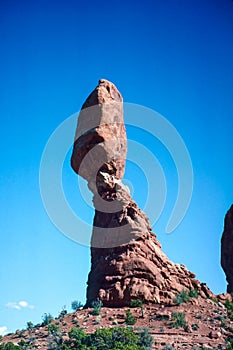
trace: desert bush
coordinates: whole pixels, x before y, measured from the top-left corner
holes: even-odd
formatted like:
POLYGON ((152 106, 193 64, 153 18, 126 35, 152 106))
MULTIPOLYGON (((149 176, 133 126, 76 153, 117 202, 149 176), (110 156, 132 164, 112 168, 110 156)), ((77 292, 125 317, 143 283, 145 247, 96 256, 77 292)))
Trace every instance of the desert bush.
POLYGON ((76 311, 80 308, 84 306, 83 305, 80 301, 76 300, 74 300, 73 302, 72 300, 71 306, 72 310, 76 311))
POLYGON ((59 331, 60 333, 60 327, 58 325, 54 324, 49 324, 47 328, 48 329, 48 333, 52 335, 54 335, 58 333, 59 331))
POLYGON ((228 336, 227 341, 227 345, 226 349, 229 350, 233 350, 233 338, 230 336, 228 336))
POLYGON ((96 316, 100 315, 101 309, 103 305, 103 303, 99 300, 97 301, 93 301, 91 305, 92 305, 93 310, 92 311, 92 315, 96 316))
POLYGON ((169 344, 168 344, 164 346, 163 349, 164 350, 175 350, 173 346, 169 344))
POLYGON ((232 319, 233 321, 233 302, 228 300, 226 300, 225 306, 227 310, 227 314, 231 321, 232 319))
POLYGON ((138 342, 139 346, 143 347, 147 349, 151 349, 153 344, 153 337, 150 335, 149 330, 148 328, 147 328, 140 330, 138 334, 139 338, 138 342))
POLYGON ((33 329, 33 324, 30 320, 28 323, 27 321, 27 330, 29 330, 29 331, 33 329))
POLYGON ((195 323, 190 326, 193 328, 191 329, 195 331, 199 329, 199 325, 195 323))
POLYGON ((184 290, 177 294, 174 299, 174 304, 175 302, 178 306, 179 305, 183 303, 186 303, 190 301, 190 298, 198 298, 199 294, 197 289, 191 289, 190 291, 186 291, 184 290))
POLYGON ((42 325, 44 326, 50 324, 53 320, 54 319, 52 315, 49 313, 45 313, 42 317, 42 321, 43 321, 42 325))
POLYGON ((189 293, 184 290, 182 291, 175 296, 174 301, 175 304, 180 305, 180 304, 188 302, 190 300, 189 293))
POLYGON ((199 296, 198 290, 196 289, 191 289, 189 292, 189 297, 196 298, 200 297, 199 296))
POLYGON ((128 310, 127 308, 126 313, 126 317, 125 321, 127 325, 134 325, 136 323, 136 319, 132 314, 129 308, 128 310))
POLYGON ((70 343, 72 347, 71 348, 81 349, 84 344, 85 346, 86 339, 88 336, 88 335, 84 333, 83 329, 75 327, 73 327, 68 333, 71 343, 70 343))
POLYGON ((57 349, 62 349, 63 343, 62 335, 60 327, 58 325, 50 323, 47 328, 49 336, 48 339, 48 348, 50 349, 59 350, 57 349))
POLYGON ((65 307, 63 307, 63 308, 60 312, 58 316, 59 319, 60 317, 62 320, 67 313, 67 311, 65 307))
POLYGON ((141 308, 143 304, 141 300, 139 299, 135 299, 130 301, 130 306, 133 307, 140 307, 141 308))
POLYGON ((21 349, 20 346, 16 345, 11 342, 6 342, 8 343, 4 343, 0 344, 0 350, 19 350, 21 349))
POLYGON ((86 345, 92 347, 97 350, 109 350, 107 349, 116 350, 120 349, 125 350, 145 350, 146 348, 138 343, 140 338, 132 329, 124 328, 112 328, 106 329, 97 329, 95 333, 90 335, 87 340, 86 345))
POLYGON ((185 319, 185 314, 181 312, 175 312, 177 313, 172 313, 172 318, 173 322, 171 323, 171 327, 174 328, 184 327, 188 324, 187 323, 185 319))
POLYGON ((139 299, 134 299, 130 301, 130 307, 140 307, 141 309, 142 318, 143 317, 144 317, 143 302, 139 299))

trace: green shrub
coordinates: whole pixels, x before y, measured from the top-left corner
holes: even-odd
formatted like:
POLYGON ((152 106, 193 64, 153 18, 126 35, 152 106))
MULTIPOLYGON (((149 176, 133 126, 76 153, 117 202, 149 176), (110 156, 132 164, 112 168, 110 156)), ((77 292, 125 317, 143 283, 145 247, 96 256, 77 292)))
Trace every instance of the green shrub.
POLYGON ((232 319, 233 321, 233 302, 228 300, 226 300, 225 306, 227 310, 227 314, 231 321, 232 319))
POLYGON ((92 311, 92 315, 96 316, 100 315, 101 309, 103 305, 103 303, 99 300, 97 301, 93 301, 91 305, 92 305, 93 310, 92 311))
POLYGON ((69 337, 71 341, 72 347, 74 349, 81 349, 82 346, 85 345, 86 340, 88 336, 84 333, 83 329, 74 327, 68 333, 69 337))
POLYGON ((190 300, 189 293, 184 290, 182 291, 179 293, 178 293, 174 299, 174 303, 178 305, 180 305, 180 304, 188 302, 190 300))
POLYGON ((196 298, 200 297, 199 296, 198 290, 196 289, 192 289, 191 291, 190 289, 189 296, 189 297, 196 298))
POLYGON ((58 316, 59 319, 60 317, 62 320, 67 313, 67 309, 66 311, 65 306, 60 312, 58 316))
POLYGON ((87 340, 86 345, 92 349, 101 350, 109 350, 107 349, 116 350, 142 350, 147 349, 139 344, 139 337, 132 329, 122 328, 112 328, 106 329, 97 329, 94 334, 91 334, 87 340))
POLYGON ((16 345, 11 342, 6 342, 8 343, 4 343, 0 344, 0 350, 20 350, 21 348, 17 345, 16 345))
POLYGON ((233 338, 232 337, 228 337, 227 342, 227 350, 233 350, 233 338))
POLYGON ((48 329, 48 333, 52 335, 55 335, 59 333, 60 331, 60 327, 58 325, 54 324, 49 324, 47 328, 48 329))
POLYGON ((192 290, 188 291, 183 290, 175 296, 174 301, 177 305, 179 305, 183 303, 186 303, 190 301, 190 298, 198 298, 199 294, 197 289, 190 289, 192 290))
POLYGON ((128 310, 127 308, 126 313, 126 317, 125 321, 127 325, 134 325, 136 323, 136 319, 132 314, 129 308, 128 310))
POLYGON ((72 300, 71 306, 72 310, 76 311, 80 308, 84 306, 83 305, 80 301, 76 300, 74 300, 73 302, 72 300))
POLYGON ((42 317, 43 322, 42 325, 44 326, 50 324, 53 320, 54 319, 52 315, 49 313, 45 313, 42 317))
POLYGON ((55 349, 57 350, 62 348, 63 342, 61 330, 59 326, 51 323, 52 324, 49 324, 47 328, 49 336, 48 339, 48 348, 51 349, 55 349))
POLYGON ((164 350, 175 350, 173 346, 169 344, 168 344, 164 346, 163 349, 164 350))
POLYGON ((30 320, 28 323, 27 321, 27 330, 29 330, 29 331, 33 329, 33 324, 30 320))
POLYGON ((133 307, 140 307, 140 309, 143 305, 142 301, 139 299, 134 299, 136 300, 131 300, 130 302, 130 306, 133 307))
POLYGON ((199 329, 199 325, 195 323, 194 324, 193 323, 191 327, 193 328, 191 329, 195 331, 199 329))
POLYGON ((29 348, 29 344, 23 339, 21 339, 18 343, 18 344, 20 347, 20 348, 24 350, 25 348, 25 350, 29 348))
POLYGON ((151 349, 151 348, 153 344, 153 338, 149 333, 149 332, 148 328, 144 328, 146 329, 142 329, 138 334, 139 338, 138 342, 139 346, 143 347, 147 349, 151 349))
POLYGON ((184 327, 188 324, 187 323, 185 319, 185 314, 180 312, 175 312, 177 313, 172 313, 172 318, 173 322, 171 323, 171 327, 174 328, 184 327))
POLYGON ((130 305, 130 307, 140 307, 141 309, 141 315, 144 319, 144 314, 143 305, 142 301, 139 299, 134 299, 136 300, 131 300, 130 305))

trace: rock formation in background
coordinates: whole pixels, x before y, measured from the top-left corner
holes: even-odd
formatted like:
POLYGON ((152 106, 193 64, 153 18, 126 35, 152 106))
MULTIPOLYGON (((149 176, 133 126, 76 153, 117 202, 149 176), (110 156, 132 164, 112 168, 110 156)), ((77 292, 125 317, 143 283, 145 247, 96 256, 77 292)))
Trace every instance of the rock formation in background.
POLYGON ((227 288, 227 292, 232 294, 233 290, 233 204, 228 211, 225 217, 224 224, 224 230, 222 235, 221 244, 221 264, 224 271, 226 275, 226 279, 228 283, 227 288))
POLYGON ((121 181, 124 174, 127 146, 126 133, 123 118, 123 104, 121 95, 117 89, 111 82, 102 79, 83 105, 79 116, 71 162, 72 167, 75 172, 87 180, 89 189, 93 192, 93 201, 95 209, 95 213, 91 243, 91 269, 88 277, 87 296, 87 307, 94 301, 100 299, 105 306, 115 306, 119 307, 129 305, 131 299, 140 299, 145 302, 173 304, 174 296, 183 290, 197 289, 203 298, 213 295, 206 285, 200 283, 192 272, 188 271, 184 265, 173 264, 161 250, 161 246, 151 228, 148 219, 131 198, 129 189, 121 181))

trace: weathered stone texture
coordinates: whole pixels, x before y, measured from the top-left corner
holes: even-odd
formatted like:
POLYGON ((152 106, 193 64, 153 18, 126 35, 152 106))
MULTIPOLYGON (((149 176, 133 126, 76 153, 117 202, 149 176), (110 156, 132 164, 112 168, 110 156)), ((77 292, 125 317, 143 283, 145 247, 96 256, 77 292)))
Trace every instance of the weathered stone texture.
POLYGON ((208 297, 212 295, 208 288, 195 279, 195 275, 187 270, 185 266, 172 263, 161 250, 161 246, 151 228, 148 219, 131 198, 129 190, 121 181, 124 173, 126 156, 126 136, 123 118, 123 111, 121 95, 113 84, 105 80, 100 80, 99 84, 84 103, 79 117, 71 163, 74 170, 88 181, 88 187, 93 193, 93 201, 95 209, 95 213, 91 244, 91 270, 88 277, 87 296, 87 306, 97 299, 101 299, 105 306, 122 306, 129 305, 131 299, 140 299, 147 303, 163 303, 172 304, 176 294, 184 289, 186 290, 197 289, 202 297, 208 297))

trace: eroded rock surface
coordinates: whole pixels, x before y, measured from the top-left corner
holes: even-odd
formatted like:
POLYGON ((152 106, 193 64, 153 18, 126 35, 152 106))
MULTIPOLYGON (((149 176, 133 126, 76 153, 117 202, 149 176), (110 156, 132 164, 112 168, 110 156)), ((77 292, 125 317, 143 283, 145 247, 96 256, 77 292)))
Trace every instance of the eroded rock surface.
POLYGON ((228 283, 227 288, 227 292, 232 294, 233 290, 233 204, 228 211, 225 217, 224 224, 224 230, 222 235, 221 244, 221 264, 224 271, 226 275, 226 279, 228 283))
POLYGON ((113 84, 105 80, 100 80, 98 85, 85 102, 79 117, 71 163, 74 170, 88 181, 88 187, 93 193, 93 201, 95 209, 95 213, 91 245, 91 270, 88 277, 87 298, 87 306, 97 299, 101 300, 105 306, 122 306, 129 305, 131 299, 140 299, 147 303, 151 302, 172 304, 176 294, 183 290, 197 289, 203 298, 213 296, 208 287, 196 280, 194 274, 186 269, 184 265, 173 264, 161 250, 161 246, 151 228, 148 219, 131 198, 129 190, 121 181, 124 173, 126 154, 126 136, 123 118, 122 96, 113 84))

